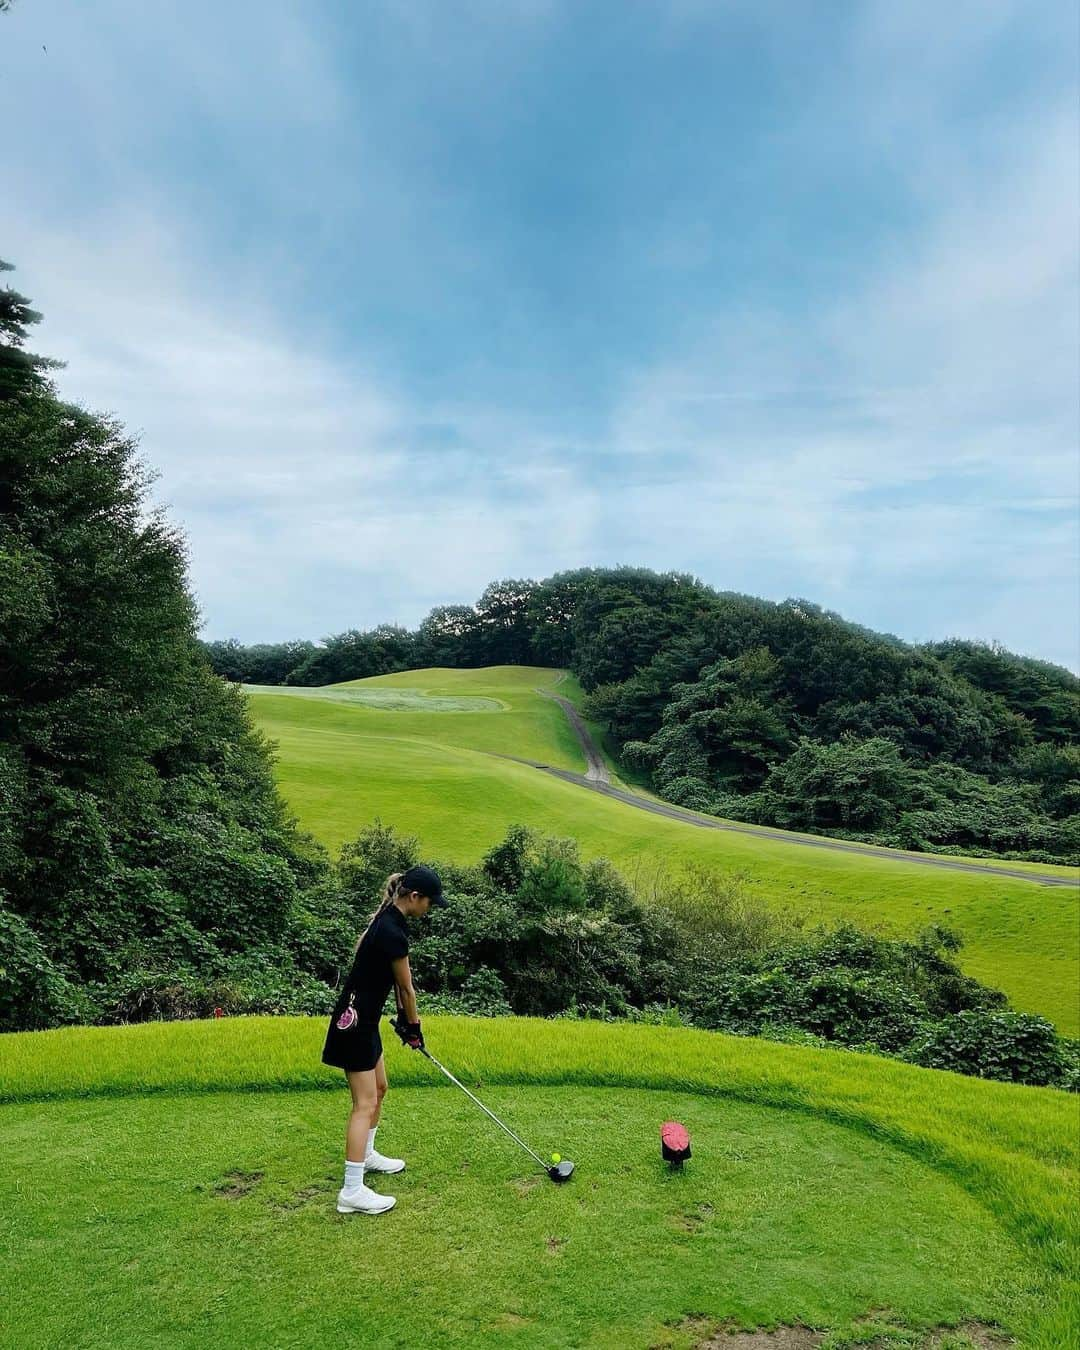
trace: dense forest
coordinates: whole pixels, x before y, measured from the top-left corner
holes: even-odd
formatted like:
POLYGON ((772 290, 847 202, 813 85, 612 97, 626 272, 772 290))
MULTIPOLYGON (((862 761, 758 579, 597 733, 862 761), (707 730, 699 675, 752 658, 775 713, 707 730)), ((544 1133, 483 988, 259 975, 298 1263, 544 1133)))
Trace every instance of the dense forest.
MULTIPOLYGON (((196 635, 198 616, 187 585, 184 541, 147 499, 150 476, 120 424, 60 399, 49 375, 53 363, 26 350, 27 331, 39 317, 22 294, 0 288, 0 1032, 213 1014, 326 1013, 386 876, 418 860, 421 845, 374 821, 333 860, 291 820, 274 785, 271 750, 253 727, 242 691, 215 674, 196 635)), ((604 860, 581 861, 572 840, 548 839, 515 825, 478 865, 435 860, 455 904, 417 936, 414 963, 424 1008, 480 1015, 514 1013, 669 1021, 812 1044, 847 1046, 965 1073, 1075 1088, 1080 1082, 1077 1044, 1059 1037, 1044 1018, 1012 1012, 1003 995, 962 974, 955 961, 957 936, 937 927, 904 941, 842 929, 810 931, 750 900, 731 876, 659 872, 654 895, 641 897, 604 860), (705 890, 713 897, 708 912, 686 899, 705 890)), ((503 610, 502 637, 474 659, 576 664, 612 725, 620 726, 619 698, 658 679, 658 659, 715 633, 724 609, 794 622, 792 609, 718 597, 686 578, 597 571, 537 586, 491 588, 485 610, 433 615, 423 630, 427 663, 456 664, 461 634, 503 610), (638 646, 613 664, 615 631, 637 634, 638 646)), ((1014 719, 1012 766, 1054 742, 1065 714, 1028 684, 1019 692, 1007 679, 1011 657, 978 666, 979 650, 958 649, 922 660, 982 711, 989 727, 1014 719), (1029 698, 1030 716, 1010 706, 1029 698)), ((318 680, 348 678, 350 651, 387 668, 417 661, 416 637, 391 631, 292 651, 318 680)), ((678 725, 662 697, 646 717, 640 697, 634 731, 642 746, 678 725)), ((769 665, 756 656, 720 656, 746 680, 769 665)), ((799 613, 797 621, 859 636, 828 617, 799 613)), ((697 665, 711 691, 723 679, 697 665)), ((673 687, 681 705, 694 686, 673 687)))
POLYGON ((543 581, 506 580, 490 584, 475 604, 438 607, 413 632, 395 625, 342 633, 323 641, 244 646, 232 641, 205 644, 213 669, 230 680, 256 684, 321 685, 427 666, 468 668, 499 664, 534 664, 569 668, 588 693, 586 712, 607 729, 613 750, 626 768, 671 802, 720 816, 910 849, 1080 863, 1080 679, 1061 667, 1010 653, 997 645, 959 639, 918 646, 858 626, 803 599, 776 603, 713 589, 691 575, 622 568, 567 571, 543 581))

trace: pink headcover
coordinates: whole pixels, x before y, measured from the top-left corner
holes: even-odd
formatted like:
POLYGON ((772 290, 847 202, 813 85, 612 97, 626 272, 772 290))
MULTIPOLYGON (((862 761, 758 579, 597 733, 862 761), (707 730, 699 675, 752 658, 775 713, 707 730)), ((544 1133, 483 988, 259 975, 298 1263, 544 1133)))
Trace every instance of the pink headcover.
POLYGON ((685 1154, 689 1149, 690 1143, 688 1131, 685 1126, 676 1121, 668 1121, 661 1126, 661 1138, 662 1144, 667 1151, 674 1154, 685 1154))

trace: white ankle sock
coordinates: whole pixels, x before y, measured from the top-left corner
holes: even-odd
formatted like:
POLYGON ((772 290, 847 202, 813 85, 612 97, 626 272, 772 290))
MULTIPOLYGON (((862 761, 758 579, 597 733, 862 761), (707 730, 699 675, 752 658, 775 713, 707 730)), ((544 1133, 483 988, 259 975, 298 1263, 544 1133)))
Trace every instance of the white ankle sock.
POLYGON ((354 1162, 346 1160, 345 1167, 344 1190, 349 1191, 359 1188, 363 1185, 364 1167, 364 1162, 354 1162))
POLYGON ((371 1154, 374 1150, 374 1142, 377 1126, 372 1128, 368 1132, 365 1157, 371 1154))

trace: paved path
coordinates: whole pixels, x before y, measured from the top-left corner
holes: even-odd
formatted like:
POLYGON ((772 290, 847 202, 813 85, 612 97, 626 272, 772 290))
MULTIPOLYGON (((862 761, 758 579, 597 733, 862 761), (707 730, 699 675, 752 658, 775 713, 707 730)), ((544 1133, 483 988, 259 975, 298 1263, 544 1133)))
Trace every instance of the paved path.
POLYGON ((638 809, 700 827, 764 838, 777 843, 873 856, 896 862, 976 873, 991 877, 1007 877, 1046 886, 1076 887, 1080 883, 1073 879, 981 865, 930 854, 916 854, 822 838, 801 836, 750 824, 731 823, 668 803, 654 801, 613 785, 602 756, 575 706, 567 699, 538 688, 536 692, 553 699, 562 706, 580 742, 588 767, 585 775, 514 756, 501 756, 533 767, 565 780, 599 792, 638 809))
MULTIPOLYGON (((577 708, 570 700, 542 688, 535 691, 561 705, 578 738, 587 762, 587 770, 584 779, 591 784, 597 783, 610 784, 610 776, 602 755, 585 725, 577 708)), ((549 766, 534 765, 545 768, 549 766)))

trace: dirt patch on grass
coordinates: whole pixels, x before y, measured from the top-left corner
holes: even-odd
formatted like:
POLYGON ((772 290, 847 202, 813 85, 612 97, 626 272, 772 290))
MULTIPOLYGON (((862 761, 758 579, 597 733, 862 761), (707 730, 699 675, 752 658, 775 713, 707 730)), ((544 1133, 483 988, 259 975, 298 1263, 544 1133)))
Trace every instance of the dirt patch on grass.
MULTIPOLYGON (((690 1315, 670 1325, 673 1331, 689 1338, 694 1350, 827 1350, 833 1345, 857 1345, 859 1350, 1006 1350, 1016 1342, 1000 1329, 979 1321, 969 1321, 955 1327, 913 1328, 892 1319, 884 1309, 876 1310, 842 1329, 816 1330, 801 1324, 780 1326, 774 1329, 739 1330, 726 1323, 701 1315, 690 1315)), ((670 1343, 665 1340, 656 1344, 651 1350, 661 1350, 670 1343)))
POLYGON ((249 1172, 237 1170, 230 1173, 214 1184, 213 1190, 216 1195, 229 1199, 237 1199, 250 1193, 263 1179, 264 1175, 262 1171, 249 1172))
POLYGON ((539 1174, 536 1174, 525 1177, 512 1179, 508 1184, 515 1190, 518 1195, 523 1196, 527 1195, 539 1185, 541 1181, 539 1174))
POLYGON ((310 1185, 298 1191, 291 1197, 273 1202, 271 1207, 277 1212, 292 1212, 300 1209, 317 1199, 323 1199, 337 1188, 337 1182, 332 1180, 310 1185))
POLYGON ((679 1231, 690 1233, 699 1232, 712 1216, 714 1212, 713 1205, 703 1202, 697 1205, 694 1209, 678 1212, 670 1216, 671 1223, 679 1231))
POLYGON ((567 1239, 559 1237, 552 1236, 547 1238, 546 1243, 546 1247, 549 1252, 556 1253, 566 1244, 567 1239))
POLYGON ((926 1344, 927 1350, 937 1350, 949 1346, 954 1350, 958 1345, 962 1345, 964 1337, 980 1350, 998 1350, 1015 1345, 1015 1340, 999 1329, 984 1323, 971 1321, 952 1329, 940 1328, 932 1333, 926 1344))
POLYGON ((497 1330, 513 1330, 530 1324, 533 1319, 506 1310, 493 1320, 493 1328, 497 1330))
POLYGON ((778 1327, 773 1331, 728 1332, 715 1335, 698 1343, 698 1349, 722 1347, 726 1350, 811 1350, 822 1345, 826 1333, 815 1331, 803 1326, 778 1327))

